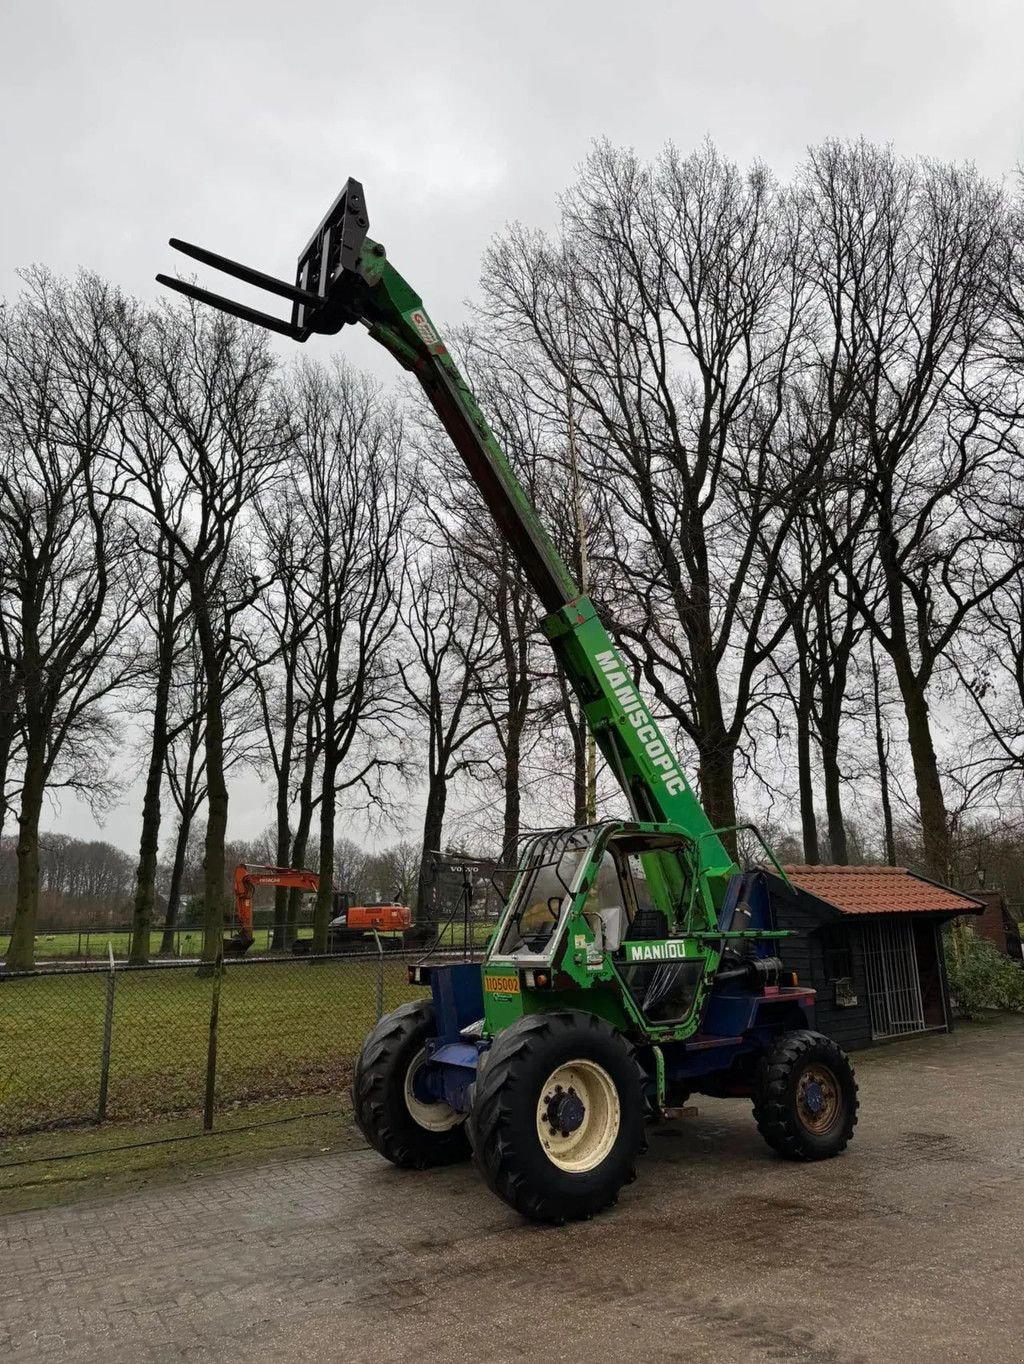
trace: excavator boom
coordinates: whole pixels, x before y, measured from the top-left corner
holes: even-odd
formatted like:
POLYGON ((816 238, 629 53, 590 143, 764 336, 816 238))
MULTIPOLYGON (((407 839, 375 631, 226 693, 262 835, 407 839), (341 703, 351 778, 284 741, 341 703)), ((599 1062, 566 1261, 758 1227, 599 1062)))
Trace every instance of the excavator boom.
POLYGON ((319 885, 319 878, 316 873, 304 870, 251 864, 239 864, 235 870, 233 881, 236 920, 238 925, 237 944, 244 944, 243 953, 253 940, 253 895, 257 887, 267 885, 298 888, 315 894, 319 885))

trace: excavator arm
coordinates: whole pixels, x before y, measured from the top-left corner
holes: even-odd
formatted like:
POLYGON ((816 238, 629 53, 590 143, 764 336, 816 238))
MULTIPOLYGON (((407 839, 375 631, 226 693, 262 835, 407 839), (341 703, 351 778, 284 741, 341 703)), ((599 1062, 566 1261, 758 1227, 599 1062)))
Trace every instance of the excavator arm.
POLYGON ((318 890, 319 880, 317 873, 305 870, 249 864, 239 864, 235 869, 233 881, 236 920, 238 924, 238 941, 247 947, 253 941, 253 897, 256 888, 265 885, 297 888, 314 893, 318 890))
POLYGON ((568 566, 564 563, 416 292, 388 261, 384 246, 367 236, 369 222, 361 184, 350 179, 300 255, 294 286, 172 237, 170 245, 195 259, 292 302, 290 322, 252 309, 178 279, 158 274, 160 283, 230 314, 304 343, 313 334, 335 334, 345 325, 360 324, 416 378, 451 439, 497 525, 546 611, 541 625, 579 701, 597 743, 620 784, 636 819, 679 826, 692 842, 698 874, 713 888, 705 910, 709 929, 715 924, 712 900, 718 901, 735 864, 710 822, 650 710, 639 695, 617 647, 588 596, 581 594, 568 566))

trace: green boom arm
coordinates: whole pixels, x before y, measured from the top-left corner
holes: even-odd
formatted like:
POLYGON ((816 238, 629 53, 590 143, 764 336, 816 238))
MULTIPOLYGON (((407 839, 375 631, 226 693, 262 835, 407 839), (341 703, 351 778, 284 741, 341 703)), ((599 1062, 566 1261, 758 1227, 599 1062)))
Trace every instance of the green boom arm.
POLYGON ((359 322, 417 378, 547 613, 541 625, 578 699, 599 747, 618 779, 638 820, 678 825, 695 843, 701 874, 716 881, 736 870, 652 715, 636 691, 615 644, 555 548, 466 383, 426 313, 420 297, 386 259, 384 247, 365 236, 365 206, 360 185, 350 180, 300 258, 298 284, 291 286, 172 238, 172 244, 188 255, 293 300, 293 319, 290 324, 235 304, 181 281, 158 275, 161 282, 240 317, 304 341, 313 332, 336 332, 346 323, 359 322))

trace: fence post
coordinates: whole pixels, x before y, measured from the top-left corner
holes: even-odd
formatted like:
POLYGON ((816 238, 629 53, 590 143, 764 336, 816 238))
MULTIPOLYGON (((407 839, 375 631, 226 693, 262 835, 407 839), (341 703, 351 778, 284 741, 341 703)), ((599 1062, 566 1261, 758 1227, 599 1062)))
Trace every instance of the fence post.
POLYGON ((375 927, 373 934, 378 954, 378 967, 376 985, 376 1017, 378 1022, 382 1018, 384 1010, 384 948, 378 932, 375 927))
POLYGON ((108 939, 109 974, 107 982, 104 1027, 101 1061, 101 1069, 96 1122, 101 1123, 105 1120, 107 1105, 111 1053, 116 971, 112 945, 108 939))
POLYGON ((223 953, 219 952, 216 960, 213 981, 209 1027, 203 1126, 206 1132, 212 1131, 214 1119, 215 1085, 217 1056, 219 1005, 223 968, 223 953))

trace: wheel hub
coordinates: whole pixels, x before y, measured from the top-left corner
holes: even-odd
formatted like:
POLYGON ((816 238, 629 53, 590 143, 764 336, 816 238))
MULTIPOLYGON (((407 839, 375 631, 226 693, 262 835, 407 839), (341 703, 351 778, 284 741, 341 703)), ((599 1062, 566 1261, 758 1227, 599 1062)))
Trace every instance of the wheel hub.
POLYGON ((546 1120, 550 1126, 552 1135, 559 1133, 566 1138, 582 1126, 586 1113, 585 1105, 572 1086, 564 1091, 561 1085, 556 1085, 554 1092, 545 1095, 546 1111, 546 1120))
POLYGON ((565 1061, 553 1071, 537 1095, 536 1128, 541 1147, 553 1165, 564 1172, 578 1174, 596 1168, 612 1151, 619 1131, 621 1118, 618 1093, 611 1075, 598 1063, 589 1059, 580 1058, 565 1061))
POLYGON ((811 1081, 805 1086, 804 1096, 807 1107, 810 1113, 814 1115, 820 1114, 825 1106, 825 1096, 821 1084, 816 1081, 811 1081))
POLYGON ((796 1095, 798 1116, 805 1128, 816 1135, 826 1135, 842 1117, 842 1096, 839 1083, 831 1068, 821 1062, 815 1061, 804 1070, 799 1080, 796 1095))
POLYGON ((448 1104, 431 1093, 425 1076, 421 1074, 426 1061, 426 1051, 424 1047, 414 1056, 407 1069, 404 1088, 405 1104, 412 1119, 421 1127, 430 1132, 445 1132, 465 1121, 465 1114, 458 1112, 448 1104))

